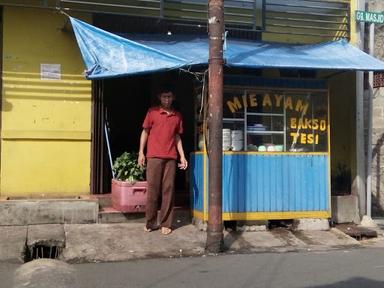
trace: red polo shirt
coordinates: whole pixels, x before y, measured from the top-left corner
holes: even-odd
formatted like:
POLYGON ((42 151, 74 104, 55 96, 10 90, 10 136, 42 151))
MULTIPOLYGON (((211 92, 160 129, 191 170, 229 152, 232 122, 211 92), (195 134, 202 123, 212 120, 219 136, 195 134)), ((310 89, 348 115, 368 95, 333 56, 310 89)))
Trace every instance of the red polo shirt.
POLYGON ((180 113, 175 111, 168 113, 160 107, 155 107, 149 109, 143 124, 143 129, 148 129, 147 152, 147 158, 154 158, 177 159, 177 151, 175 138, 176 134, 183 134, 182 118, 180 113))

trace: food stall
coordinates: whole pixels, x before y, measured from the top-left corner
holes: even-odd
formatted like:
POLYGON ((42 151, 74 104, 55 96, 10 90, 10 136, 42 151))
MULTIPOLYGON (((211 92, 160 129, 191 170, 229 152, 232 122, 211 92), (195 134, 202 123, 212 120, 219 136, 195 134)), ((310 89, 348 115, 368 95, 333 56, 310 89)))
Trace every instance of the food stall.
MULTIPOLYGON (((222 171, 223 203, 223 220, 261 220, 307 218, 330 218, 330 134, 328 106, 329 96, 326 82, 322 80, 272 78, 254 77, 241 75, 225 77, 224 85, 223 106, 223 167, 222 171)), ((193 217, 207 221, 208 213, 208 168, 209 156, 206 148, 209 143, 207 127, 203 111, 204 101, 203 89, 199 89, 196 95, 196 151, 191 154, 191 182, 193 217)))

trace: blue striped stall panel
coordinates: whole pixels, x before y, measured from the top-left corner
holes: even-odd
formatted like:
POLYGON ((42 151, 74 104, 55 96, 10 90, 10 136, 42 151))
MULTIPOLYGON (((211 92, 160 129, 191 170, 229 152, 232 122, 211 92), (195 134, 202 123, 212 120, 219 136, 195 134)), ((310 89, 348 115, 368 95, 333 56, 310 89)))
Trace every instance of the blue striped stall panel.
POLYGON ((328 156, 311 154, 292 155, 286 154, 282 155, 276 154, 225 154, 223 157, 223 212, 241 213, 244 212, 268 212, 303 211, 329 211, 329 185, 328 156))
POLYGON ((203 199, 204 195, 204 179, 203 175, 204 171, 204 163, 202 154, 191 154, 189 166, 190 172, 190 177, 191 181, 190 182, 190 191, 192 191, 191 196, 192 197, 191 201, 194 210, 203 211, 204 203, 203 199))

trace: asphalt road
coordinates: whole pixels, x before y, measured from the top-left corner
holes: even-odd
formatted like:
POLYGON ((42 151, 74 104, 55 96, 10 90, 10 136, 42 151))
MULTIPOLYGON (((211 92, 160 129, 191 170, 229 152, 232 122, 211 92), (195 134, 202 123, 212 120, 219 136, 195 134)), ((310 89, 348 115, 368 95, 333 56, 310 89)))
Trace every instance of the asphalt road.
MULTIPOLYGON (((341 287, 350 288, 378 288, 384 287, 384 249, 360 249, 317 252, 275 253, 211 256, 192 258, 155 259, 113 263, 102 263, 80 264, 73 265, 77 272, 78 286, 82 288, 93 288, 164 287, 170 288, 175 287, 239 288, 244 287, 282 287, 287 288, 292 287, 299 288, 304 287, 327 288, 341 287)), ((11 281, 13 273, 20 265, 0 263, 0 288, 11 287, 11 281)), ((51 287, 55 287, 53 282, 51 287)))

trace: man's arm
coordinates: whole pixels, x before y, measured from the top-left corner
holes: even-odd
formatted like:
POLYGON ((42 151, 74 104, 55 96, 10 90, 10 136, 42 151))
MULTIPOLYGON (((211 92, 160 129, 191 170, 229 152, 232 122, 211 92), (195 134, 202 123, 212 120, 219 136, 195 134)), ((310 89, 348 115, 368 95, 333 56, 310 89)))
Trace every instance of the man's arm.
POLYGON ((147 142, 148 136, 148 129, 143 129, 140 138, 140 144, 138 160, 138 164, 142 167, 144 167, 146 161, 144 151, 147 142))
POLYGON ((181 138, 179 134, 176 134, 175 138, 177 150, 180 156, 180 163, 178 165, 179 168, 184 170, 187 169, 188 165, 188 163, 185 157, 183 147, 181 138))

